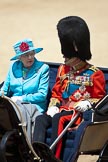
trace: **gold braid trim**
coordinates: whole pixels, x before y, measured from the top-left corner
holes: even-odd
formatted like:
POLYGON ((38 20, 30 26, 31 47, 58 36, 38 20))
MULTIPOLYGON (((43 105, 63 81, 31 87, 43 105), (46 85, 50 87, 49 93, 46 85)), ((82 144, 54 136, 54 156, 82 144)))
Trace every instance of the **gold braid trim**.
POLYGON ((91 105, 98 102, 100 99, 94 98, 89 98, 88 100, 91 104, 91 105))
POLYGON ((60 102, 57 98, 51 98, 50 100, 49 107, 54 106, 61 103, 60 102))
POLYGON ((59 71, 58 76, 56 77, 60 77, 63 66, 64 65, 61 65, 59 71))
POLYGON ((95 72, 99 70, 97 67, 93 66, 92 65, 89 69, 95 72))
POLYGON ((64 80, 65 79, 69 76, 69 74, 68 76, 69 72, 63 75, 61 75, 61 70, 62 72, 63 65, 61 65, 60 68, 59 73, 57 77, 61 78, 60 79, 60 83, 62 86, 62 83, 64 80))
POLYGON ((67 74, 63 74, 65 75, 60 76, 60 84, 62 84, 63 80, 67 78, 68 77, 67 74))
MULTIPOLYGON (((88 99, 87 99, 90 103, 92 105, 97 103, 100 99, 94 98, 90 98, 88 99)), ((79 101, 75 103, 74 104, 73 108, 74 107, 78 104, 78 102, 83 101, 85 100, 83 99, 79 101)))

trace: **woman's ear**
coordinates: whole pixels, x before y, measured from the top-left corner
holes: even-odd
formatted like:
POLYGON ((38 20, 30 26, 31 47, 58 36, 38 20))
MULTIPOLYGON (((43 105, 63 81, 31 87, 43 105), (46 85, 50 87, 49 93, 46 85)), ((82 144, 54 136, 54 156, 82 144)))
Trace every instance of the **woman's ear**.
POLYGON ((20 56, 18 58, 21 62, 21 56, 20 56))

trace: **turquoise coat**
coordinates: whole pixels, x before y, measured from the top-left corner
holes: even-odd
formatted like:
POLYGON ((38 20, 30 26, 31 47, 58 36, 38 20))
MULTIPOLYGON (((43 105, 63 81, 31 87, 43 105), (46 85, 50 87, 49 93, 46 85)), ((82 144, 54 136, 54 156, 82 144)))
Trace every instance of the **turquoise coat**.
POLYGON ((28 73, 26 79, 23 79, 22 70, 22 62, 18 60, 18 61, 13 62, 10 66, 6 79, 2 88, 3 91, 6 96, 22 96, 22 100, 26 102, 29 102, 36 105, 37 109, 41 112, 45 112, 46 110, 46 99, 48 91, 49 81, 49 66, 41 62, 36 59, 35 59, 34 63, 28 73))

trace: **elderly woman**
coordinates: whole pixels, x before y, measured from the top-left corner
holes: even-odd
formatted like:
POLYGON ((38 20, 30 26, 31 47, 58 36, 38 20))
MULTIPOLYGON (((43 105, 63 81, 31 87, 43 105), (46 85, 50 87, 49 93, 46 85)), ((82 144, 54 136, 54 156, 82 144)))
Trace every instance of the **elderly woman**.
POLYGON ((47 94, 48 90, 49 70, 49 66, 40 61, 39 61, 35 58, 35 54, 36 54, 43 50, 43 48, 35 48, 31 39, 26 39, 18 41, 14 46, 13 45, 16 55, 10 59, 14 60, 10 66, 6 79, 2 88, 1 87, 1 92, 3 91, 5 95, 11 97, 12 100, 17 103, 20 107, 20 109, 25 120, 27 125, 27 129, 29 138, 31 138, 30 125, 31 121, 33 123, 37 115, 41 114, 46 111, 47 102, 46 99, 47 94), (28 104, 23 104, 25 103, 30 103, 28 104))

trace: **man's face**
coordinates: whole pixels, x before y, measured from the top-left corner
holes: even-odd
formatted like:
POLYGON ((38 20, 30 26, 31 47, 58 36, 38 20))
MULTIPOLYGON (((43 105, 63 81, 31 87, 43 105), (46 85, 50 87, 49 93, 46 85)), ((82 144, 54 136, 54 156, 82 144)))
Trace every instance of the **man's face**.
MULTIPOLYGON (((65 57, 63 55, 64 60, 64 63, 67 65, 70 60, 70 58, 65 57)), ((76 62, 78 58, 76 57, 72 57, 71 60, 71 63, 74 64, 76 63, 74 62, 76 62)))

